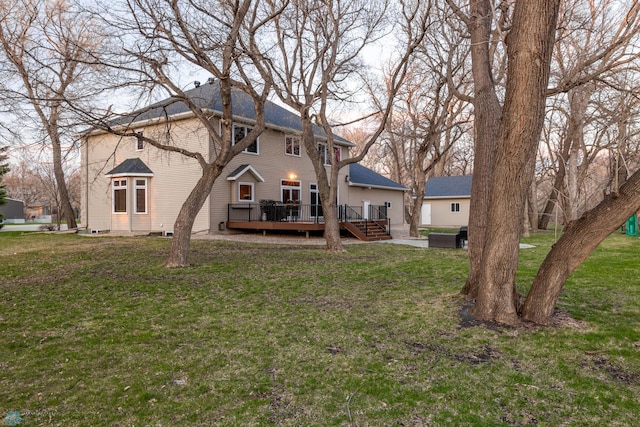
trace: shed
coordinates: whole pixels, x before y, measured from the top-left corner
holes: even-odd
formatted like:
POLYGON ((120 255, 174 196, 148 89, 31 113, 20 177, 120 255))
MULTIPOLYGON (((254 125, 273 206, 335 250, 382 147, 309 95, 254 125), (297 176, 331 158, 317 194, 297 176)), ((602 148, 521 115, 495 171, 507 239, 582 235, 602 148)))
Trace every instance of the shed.
POLYGON ((453 176, 433 177, 428 180, 425 186, 425 191, 422 209, 421 222, 423 226, 454 228, 458 228, 464 226, 468 226, 470 211, 470 206, 472 179, 472 175, 465 175, 463 176, 453 176))
POLYGON ((25 223, 24 212, 24 202, 16 199, 6 198, 6 204, 0 206, 0 213, 4 215, 3 222, 6 223, 25 223))

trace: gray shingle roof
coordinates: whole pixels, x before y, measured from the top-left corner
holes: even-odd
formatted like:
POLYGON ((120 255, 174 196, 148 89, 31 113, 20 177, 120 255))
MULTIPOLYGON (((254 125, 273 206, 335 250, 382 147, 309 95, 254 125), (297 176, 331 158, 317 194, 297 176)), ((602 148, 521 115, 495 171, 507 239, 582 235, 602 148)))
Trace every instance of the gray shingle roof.
POLYGON ((406 190, 406 188, 400 184, 373 171, 359 164, 354 163, 349 165, 349 181, 351 185, 381 188, 396 190, 406 190))
POLYGON ((251 172, 256 179, 261 182, 265 181, 264 179, 252 165, 248 164, 242 164, 235 169, 227 175, 227 180, 236 180, 246 172, 248 171, 251 172))
POLYGON ((457 197, 470 197, 471 193, 472 177, 470 174, 465 176, 453 176, 433 177, 428 180, 425 186, 425 197, 430 198, 457 197))
POLYGON ((106 174, 108 176, 144 176, 153 175, 153 173, 145 163, 139 158, 130 158, 132 159, 127 159, 106 174))
MULTIPOLYGON (((129 125, 147 120, 173 116, 190 112, 186 104, 174 98, 170 97, 113 121, 114 125, 129 125)), ((198 107, 222 114, 222 105, 220 93, 220 85, 217 80, 216 79, 184 92, 198 107)), ((265 120, 267 127, 278 128, 282 130, 290 130, 296 132, 302 132, 302 126, 299 116, 268 100, 265 104, 265 120)), ((255 121, 255 111, 253 101, 250 95, 238 89, 232 89, 232 98, 233 113, 235 117, 249 121, 255 121)), ((320 127, 314 125, 314 136, 325 138, 326 134, 320 127)), ((341 137, 334 135, 335 141, 345 145, 354 146, 354 144, 341 137)))

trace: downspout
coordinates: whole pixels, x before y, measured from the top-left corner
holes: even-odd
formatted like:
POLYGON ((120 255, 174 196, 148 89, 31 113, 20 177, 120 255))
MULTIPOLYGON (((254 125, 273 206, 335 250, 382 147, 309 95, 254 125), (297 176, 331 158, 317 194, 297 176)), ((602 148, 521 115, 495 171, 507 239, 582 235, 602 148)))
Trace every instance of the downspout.
POLYGON ((85 220, 84 226, 85 230, 88 230, 89 218, 89 192, 88 188, 89 184, 89 176, 88 153, 88 137, 85 137, 84 142, 84 146, 82 163, 84 164, 85 173, 85 177, 84 188, 85 196, 84 211, 82 216, 84 216, 85 220))
POLYGON ((127 201, 128 204, 127 207, 128 225, 129 233, 133 233, 133 218, 134 214, 135 188, 134 186, 135 182, 135 177, 127 177, 127 194, 130 200, 127 201), (128 190, 131 189, 131 191, 128 190))

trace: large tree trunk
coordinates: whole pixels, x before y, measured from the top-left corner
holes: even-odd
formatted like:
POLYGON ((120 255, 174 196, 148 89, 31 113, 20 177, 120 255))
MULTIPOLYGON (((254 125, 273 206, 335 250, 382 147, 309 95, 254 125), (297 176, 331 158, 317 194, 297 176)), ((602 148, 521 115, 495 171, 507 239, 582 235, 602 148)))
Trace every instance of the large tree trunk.
POLYGON ((468 242, 470 266, 469 275, 461 293, 472 299, 477 295, 478 278, 485 242, 485 235, 487 227, 487 213, 489 208, 490 188, 492 176, 495 146, 497 142, 502 111, 496 92, 493 76, 489 45, 492 26, 492 0, 470 1, 471 22, 469 26, 471 41, 472 70, 474 85, 475 146, 474 155, 474 167, 470 206, 470 211, 474 213, 469 217, 469 238, 468 242))
POLYGON ((548 324, 554 311, 562 288, 568 277, 588 256, 601 242, 629 218, 640 206, 640 171, 636 171, 620 189, 619 193, 610 195, 593 209, 587 212, 579 219, 571 224, 565 231, 563 235, 554 245, 546 257, 535 278, 531 289, 525 301, 522 312, 522 319, 541 324, 548 324))
POLYGON ((492 181, 486 240, 479 277, 478 295, 471 314, 481 319, 509 324, 517 323, 517 294, 515 290, 515 277, 518 265, 519 241, 525 198, 533 176, 534 159, 543 123, 551 57, 554 42, 557 17, 560 0, 519 0, 515 5, 512 28, 507 39, 508 71, 506 92, 492 181))
MULTIPOLYGON (((318 190, 323 209, 324 225, 325 228, 324 233, 327 251, 336 253, 345 252, 340 235, 340 226, 337 209, 337 178, 339 171, 335 169, 335 164, 331 166, 331 171, 329 175, 327 172, 327 167, 318 153, 318 147, 313 130, 313 123, 307 107, 303 107, 300 112, 302 125, 303 129, 302 134, 302 140, 306 151, 313 164, 317 180, 318 190)), ((329 151, 328 155, 333 158, 333 154, 329 151)))
MULTIPOLYGON (((61 145, 59 140, 52 138, 53 165, 55 178, 57 184, 61 208, 66 218, 68 229, 76 229, 77 227, 75 213, 71 204, 70 199, 62 166, 62 160, 61 145)), ((58 214, 58 224, 60 220, 60 211, 58 214)))
POLYGON ((202 175, 189 195, 183 204, 177 217, 174 226, 174 234, 171 242, 171 246, 169 256, 165 264, 166 267, 185 267, 189 265, 188 260, 190 245, 190 240, 194 222, 197 215, 200 211, 211 191, 215 181, 220 174, 223 168, 214 164, 204 170, 202 175))
POLYGON ((418 150, 415 161, 413 165, 414 170, 413 175, 416 181, 415 183, 416 187, 416 197, 412 202, 410 221, 410 237, 419 237, 420 233, 419 228, 421 224, 421 212, 424 198, 426 177, 423 166, 426 156, 426 152, 423 150, 418 150))
POLYGON ((340 233, 340 225, 337 213, 337 205, 335 201, 326 205, 323 201, 323 210, 325 225, 324 237, 325 237, 327 251, 336 253, 345 252, 345 250, 342 244, 340 233), (325 210, 324 206, 328 206, 325 210))

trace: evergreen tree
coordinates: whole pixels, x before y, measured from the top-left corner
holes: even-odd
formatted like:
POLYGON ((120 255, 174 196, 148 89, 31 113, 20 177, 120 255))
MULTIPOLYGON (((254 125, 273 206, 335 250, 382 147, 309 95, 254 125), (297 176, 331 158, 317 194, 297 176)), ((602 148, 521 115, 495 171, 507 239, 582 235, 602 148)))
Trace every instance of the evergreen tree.
MULTIPOLYGON (((6 193, 5 186, 1 184, 3 175, 9 171, 8 163, 5 163, 8 157, 5 153, 8 147, 0 147, 0 206, 6 204, 6 198, 7 194, 6 193)), ((0 212, 0 229, 3 226, 2 221, 4 219, 4 215, 0 212)))

